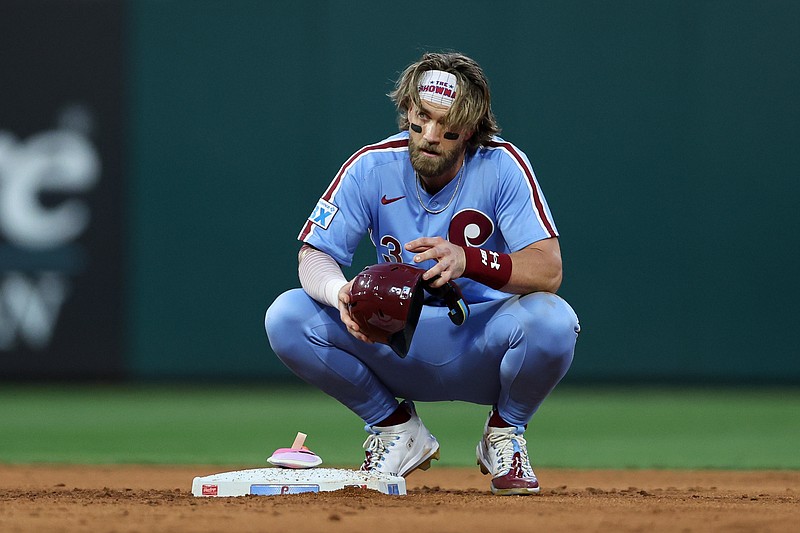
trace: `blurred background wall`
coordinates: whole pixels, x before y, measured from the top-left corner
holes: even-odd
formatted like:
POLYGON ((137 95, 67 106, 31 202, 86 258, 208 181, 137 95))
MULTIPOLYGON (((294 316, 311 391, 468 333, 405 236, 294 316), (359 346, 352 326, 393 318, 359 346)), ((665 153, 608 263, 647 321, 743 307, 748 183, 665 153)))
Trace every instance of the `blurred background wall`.
MULTIPOLYGON (((583 329, 568 382, 800 383, 800 355, 793 332, 798 318, 800 115, 800 2, 775 0, 458 2, 440 6, 357 1, 135 0, 0 0, 0 378, 244 381, 293 381, 271 351, 263 331, 263 313, 277 294, 298 285, 296 270, 297 232, 340 165, 354 150, 396 132, 394 108, 386 95, 401 70, 425 51, 458 49, 480 62, 492 83, 494 107, 506 138, 528 153, 561 232, 565 279, 560 292, 579 313, 583 329)), ((375 261, 373 248, 365 242, 348 275, 375 261)))
POLYGON ((128 209, 133 207, 124 191, 131 181, 128 121, 126 25, 121 2, 16 1, 0 0, 0 377, 9 379, 48 378, 120 377, 126 375, 128 351, 125 318, 130 301, 125 294, 128 240, 128 209))

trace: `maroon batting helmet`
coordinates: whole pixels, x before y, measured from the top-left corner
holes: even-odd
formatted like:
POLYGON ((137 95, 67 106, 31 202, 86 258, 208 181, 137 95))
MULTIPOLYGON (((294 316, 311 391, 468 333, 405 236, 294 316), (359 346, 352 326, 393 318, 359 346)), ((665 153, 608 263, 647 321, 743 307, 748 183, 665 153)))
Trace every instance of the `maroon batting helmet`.
POLYGON ((389 345, 401 359, 407 355, 421 313, 424 297, 424 289, 436 297, 441 298, 450 310, 449 315, 452 322, 457 325, 463 324, 469 314, 469 309, 457 285, 452 280, 439 289, 430 287, 430 282, 422 279, 423 270, 403 263, 381 263, 367 267, 354 278, 350 291, 349 312, 363 333, 371 339, 389 345))

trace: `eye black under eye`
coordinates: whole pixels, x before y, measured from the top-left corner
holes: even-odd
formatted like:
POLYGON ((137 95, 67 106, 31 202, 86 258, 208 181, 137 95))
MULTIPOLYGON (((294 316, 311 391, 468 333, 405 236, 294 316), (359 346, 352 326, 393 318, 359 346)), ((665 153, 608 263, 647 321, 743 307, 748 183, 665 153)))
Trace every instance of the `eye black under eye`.
POLYGON ((460 136, 460 134, 455 132, 445 132, 443 135, 444 138, 448 140, 457 140, 460 136))

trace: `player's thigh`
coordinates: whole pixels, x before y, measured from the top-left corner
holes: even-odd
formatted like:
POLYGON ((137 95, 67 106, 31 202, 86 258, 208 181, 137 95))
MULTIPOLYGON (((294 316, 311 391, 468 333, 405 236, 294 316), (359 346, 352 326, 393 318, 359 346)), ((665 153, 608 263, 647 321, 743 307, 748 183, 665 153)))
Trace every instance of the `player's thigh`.
POLYGON ((489 405, 495 401, 499 392, 499 366, 504 351, 488 348, 487 326, 504 302, 488 302, 470 306, 470 318, 461 326, 454 326, 447 316, 447 308, 424 307, 408 356, 401 362, 395 362, 382 379, 391 383, 390 387, 398 391, 400 396, 425 401, 461 400, 489 405))

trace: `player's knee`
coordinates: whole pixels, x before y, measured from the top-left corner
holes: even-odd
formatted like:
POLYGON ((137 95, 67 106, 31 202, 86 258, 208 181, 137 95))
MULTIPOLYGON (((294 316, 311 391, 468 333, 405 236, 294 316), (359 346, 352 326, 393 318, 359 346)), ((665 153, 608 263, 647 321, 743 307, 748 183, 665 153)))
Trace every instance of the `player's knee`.
POLYGON ((537 343, 544 353, 556 358, 572 354, 579 329, 578 319, 575 313, 566 301, 554 294, 545 292, 539 292, 524 296, 520 299, 520 303, 528 312, 527 320, 528 324, 527 330, 533 335, 537 343))
POLYGON ((308 314, 302 301, 306 293, 301 289, 293 289, 278 296, 268 309, 265 315, 265 328, 271 347, 279 356, 287 351, 286 348, 297 339, 308 318, 308 314))

